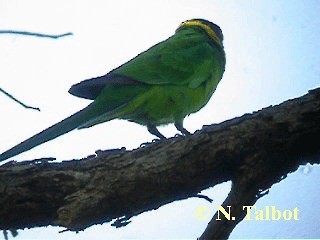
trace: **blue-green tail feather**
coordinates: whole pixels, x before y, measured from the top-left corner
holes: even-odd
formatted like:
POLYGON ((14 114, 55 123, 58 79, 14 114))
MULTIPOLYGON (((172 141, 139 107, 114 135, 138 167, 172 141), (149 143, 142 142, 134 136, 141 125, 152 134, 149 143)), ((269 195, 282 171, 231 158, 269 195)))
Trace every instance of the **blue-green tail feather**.
POLYGON ((65 119, 48 128, 26 140, 17 145, 10 149, 0 155, 0 162, 10 158, 35 147, 39 145, 55 138, 71 131, 75 129, 89 120, 93 112, 89 104, 89 106, 76 113, 65 119))

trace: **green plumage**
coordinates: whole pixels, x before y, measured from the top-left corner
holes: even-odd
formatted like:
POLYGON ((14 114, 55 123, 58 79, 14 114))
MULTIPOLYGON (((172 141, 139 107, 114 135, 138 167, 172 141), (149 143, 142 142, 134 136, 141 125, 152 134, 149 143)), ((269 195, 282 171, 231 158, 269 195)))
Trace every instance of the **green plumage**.
POLYGON ((116 118, 128 120, 148 127, 149 131, 160 138, 165 138, 162 134, 158 132, 156 126, 170 123, 174 123, 178 130, 185 134, 189 133, 183 127, 183 120, 186 116, 199 110, 208 102, 222 77, 225 66, 225 55, 222 43, 222 32, 218 26, 208 21, 199 19, 192 19, 181 24, 175 34, 168 39, 152 47, 131 60, 103 76, 87 80, 73 86, 69 91, 73 95, 94 100, 89 106, 25 141, 0 155, 0 162, 70 131, 76 128, 86 128, 116 118))

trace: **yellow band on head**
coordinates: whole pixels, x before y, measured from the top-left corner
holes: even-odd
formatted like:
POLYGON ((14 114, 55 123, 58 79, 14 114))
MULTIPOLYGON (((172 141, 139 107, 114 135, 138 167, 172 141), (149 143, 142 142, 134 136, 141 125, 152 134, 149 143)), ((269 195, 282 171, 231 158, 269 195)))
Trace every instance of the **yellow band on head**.
POLYGON ((199 20, 189 20, 180 24, 180 25, 176 31, 177 31, 183 27, 190 26, 197 26, 203 29, 208 35, 211 39, 215 41, 218 45, 222 46, 221 40, 219 38, 214 30, 210 27, 199 20))

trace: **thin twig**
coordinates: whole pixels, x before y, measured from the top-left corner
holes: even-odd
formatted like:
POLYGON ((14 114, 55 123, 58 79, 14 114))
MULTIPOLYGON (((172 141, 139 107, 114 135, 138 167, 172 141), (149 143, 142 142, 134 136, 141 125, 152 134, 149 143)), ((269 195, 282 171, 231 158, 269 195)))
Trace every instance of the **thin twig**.
POLYGON ((8 240, 8 234, 7 230, 3 230, 4 238, 6 240, 8 240))
POLYGON ((197 194, 192 197, 195 197, 207 200, 207 201, 211 203, 214 201, 209 197, 201 194, 197 194))
POLYGON ((39 37, 50 38, 55 39, 67 36, 70 36, 74 34, 70 32, 62 34, 55 35, 47 34, 38 33, 25 31, 6 30, 5 30, 0 30, 0 34, 14 34, 21 35, 34 36, 39 37))
POLYGON ((16 102, 24 107, 24 108, 38 110, 36 111, 40 111, 40 108, 29 106, 23 103, 17 99, 7 92, 1 88, 0 87, 0 92, 4 93, 4 94, 16 102))

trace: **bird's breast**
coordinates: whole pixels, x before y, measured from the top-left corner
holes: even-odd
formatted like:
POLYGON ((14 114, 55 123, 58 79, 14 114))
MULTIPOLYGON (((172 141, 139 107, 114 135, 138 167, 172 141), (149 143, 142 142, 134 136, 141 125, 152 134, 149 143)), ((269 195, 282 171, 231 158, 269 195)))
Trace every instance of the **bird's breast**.
POLYGON ((186 116, 201 109, 205 104, 207 100, 206 91, 207 93, 205 86, 200 86, 194 89, 185 86, 169 85, 162 85, 158 86, 153 86, 144 94, 136 98, 129 106, 130 111, 129 111, 121 118, 144 125, 153 124, 157 126, 172 123, 177 120, 182 119, 186 116))

